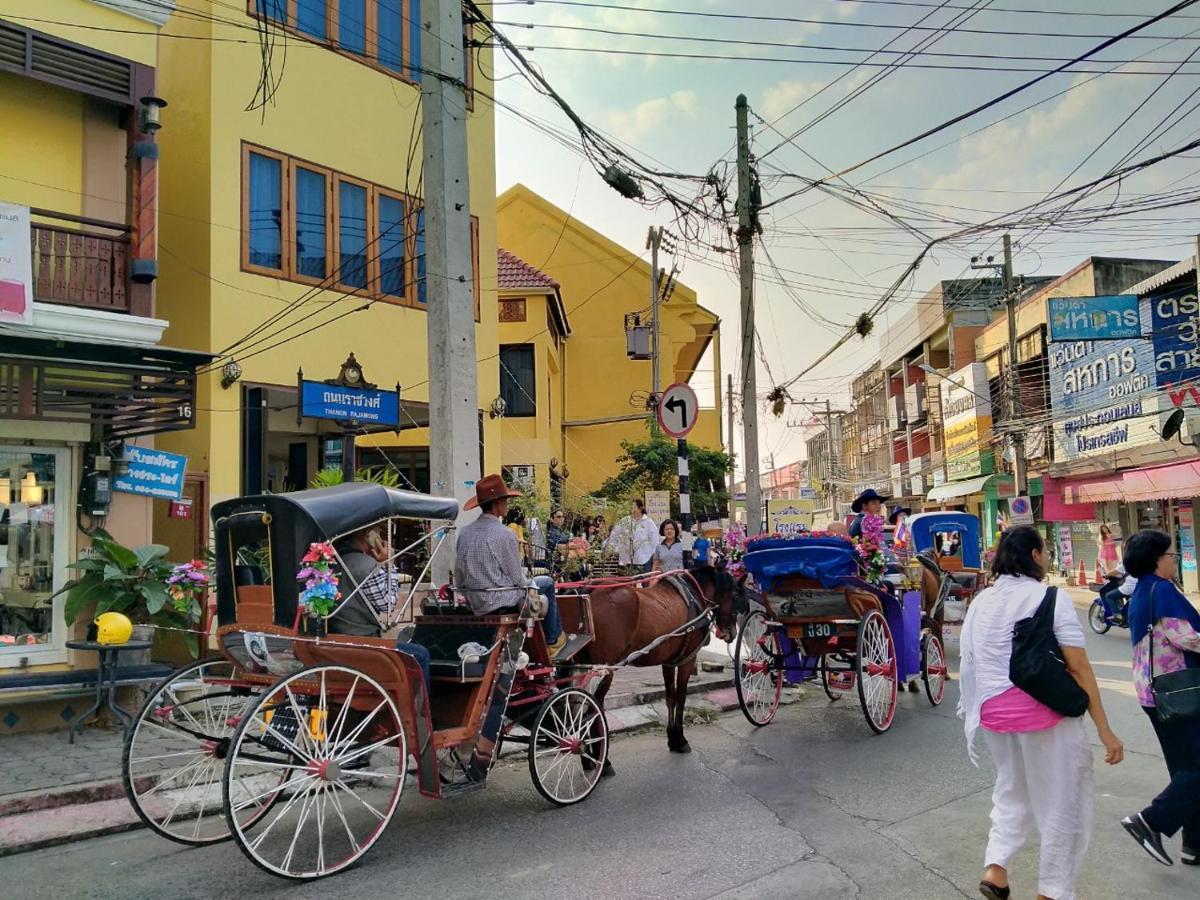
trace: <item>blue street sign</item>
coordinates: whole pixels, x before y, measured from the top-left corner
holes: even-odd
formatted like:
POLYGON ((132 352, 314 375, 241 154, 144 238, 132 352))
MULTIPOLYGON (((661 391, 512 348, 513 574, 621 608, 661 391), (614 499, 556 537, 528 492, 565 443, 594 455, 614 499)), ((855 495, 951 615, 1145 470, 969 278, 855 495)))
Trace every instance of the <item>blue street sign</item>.
POLYGON ((400 399, 398 391, 347 387, 326 384, 322 382, 303 380, 301 384, 301 405, 300 414, 305 417, 386 425, 398 427, 400 420, 400 399))
POLYGON ((123 449, 124 471, 112 479, 112 490, 162 499, 175 500, 182 498, 188 456, 126 444, 123 449))
POLYGON ((1142 337, 1141 324, 1137 297, 1133 295, 1094 297, 1061 297, 1048 299, 1049 338, 1052 342, 1067 341, 1123 339, 1142 337))

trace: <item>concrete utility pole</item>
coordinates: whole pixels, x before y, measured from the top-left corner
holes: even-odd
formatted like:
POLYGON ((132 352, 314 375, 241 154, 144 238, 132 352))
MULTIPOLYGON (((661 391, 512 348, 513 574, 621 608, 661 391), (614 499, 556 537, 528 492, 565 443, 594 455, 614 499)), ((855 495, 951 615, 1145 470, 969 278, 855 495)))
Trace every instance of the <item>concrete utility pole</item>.
MULTIPOLYGON (((433 494, 452 495, 461 502, 471 495, 480 476, 479 419, 470 224, 465 85, 453 82, 463 70, 463 6, 461 0, 432 0, 422 9, 429 17, 422 22, 421 53, 427 72, 421 81, 425 249, 428 277, 426 282, 430 421, 430 474, 433 494)), ((453 534, 435 558, 432 573, 435 584, 445 584, 453 561, 453 534)))
POLYGON ((653 227, 649 229, 646 246, 651 252, 651 264, 650 293, 652 324, 651 332, 652 376, 651 392, 655 402, 661 390, 660 371, 660 274, 658 262, 659 250, 662 242, 663 227, 653 227))
POLYGON ((742 403, 744 479, 746 488, 747 532, 752 536, 760 533, 763 508, 759 470, 760 464, 758 442, 758 402, 756 397, 754 278, 753 244, 757 211, 754 205, 748 122, 748 102, 745 95, 738 95, 736 102, 738 192, 737 204, 738 218, 737 238, 740 262, 742 403))
POLYGON ((1018 422, 1022 405, 1019 398, 1017 327, 1017 310, 1020 292, 1016 288, 1016 282, 1013 272, 1011 237, 1007 232, 1003 237, 1004 266, 1003 273, 1007 319, 1010 390, 1009 395, 1009 422, 1014 458, 1014 480, 1016 497, 1027 495, 1027 479, 1025 453, 1025 434, 1018 422))
POLYGON ((836 461, 840 456, 840 452, 835 455, 834 440, 832 425, 832 415, 830 401, 826 398, 825 405, 825 414, 827 433, 829 472, 829 494, 832 517, 836 521, 838 517, 837 502, 837 487, 835 477, 836 461))

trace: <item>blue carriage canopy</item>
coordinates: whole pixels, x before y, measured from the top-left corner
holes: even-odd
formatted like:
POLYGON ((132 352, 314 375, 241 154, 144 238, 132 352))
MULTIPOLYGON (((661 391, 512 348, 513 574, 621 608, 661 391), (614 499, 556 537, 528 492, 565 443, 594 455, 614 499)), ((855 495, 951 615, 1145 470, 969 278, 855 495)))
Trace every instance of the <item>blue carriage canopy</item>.
POLYGON ((238 587, 268 587, 275 625, 290 627, 294 622, 299 594, 296 574, 302 556, 313 542, 331 541, 389 518, 454 521, 460 509, 457 500, 395 489, 371 482, 353 482, 330 487, 277 494, 252 495, 215 503, 212 509, 216 554, 215 567, 219 623, 224 626, 237 620, 238 587), (269 572, 252 563, 254 558, 269 559, 269 572))
POLYGON ((920 513, 908 519, 906 525, 910 532, 913 548, 918 552, 935 550, 936 534, 956 533, 961 536, 962 565, 968 568, 981 568, 982 560, 980 541, 980 523, 977 516, 963 512, 946 511, 920 513))
POLYGON ((754 542, 750 551, 745 554, 742 562, 759 587, 768 592, 772 591, 776 582, 785 578, 799 576, 817 581, 825 588, 833 588, 858 574, 855 547, 846 539, 836 536, 804 536, 793 538, 766 539, 754 542))

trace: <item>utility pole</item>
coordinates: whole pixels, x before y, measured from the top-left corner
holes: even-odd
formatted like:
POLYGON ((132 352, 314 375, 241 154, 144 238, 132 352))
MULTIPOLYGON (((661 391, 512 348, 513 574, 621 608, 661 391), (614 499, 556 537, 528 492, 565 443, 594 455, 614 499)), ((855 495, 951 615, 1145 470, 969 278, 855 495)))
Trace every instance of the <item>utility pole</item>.
POLYGON ((659 312, 660 296, 660 276, 658 258, 663 235, 663 227, 653 227, 649 229, 646 246, 651 252, 650 294, 652 321, 651 349, 652 357, 652 378, 651 391, 653 402, 657 402, 661 387, 660 376, 660 316, 659 312))
MULTIPOLYGON (((726 407, 727 417, 727 440, 726 451, 732 459, 736 459, 734 434, 735 422, 735 416, 732 374, 727 374, 727 383, 726 407)), ((736 461, 732 473, 731 481, 736 481, 736 461)))
MULTIPOLYGON (((455 497, 461 502, 471 495, 480 476, 479 420, 470 225, 465 86, 452 80, 463 70, 463 5, 461 0, 436 0, 427 4, 421 39, 421 53, 427 72, 421 83, 425 249, 428 277, 426 282, 430 421, 430 467, 432 493, 455 497)), ((453 531, 433 561, 432 576, 435 584, 446 584, 453 558, 453 531)))
POLYGON ((756 397, 754 278, 753 243, 757 216, 751 168, 747 97, 743 94, 737 97, 736 104, 738 191, 737 205, 738 219, 737 242, 739 247, 741 314, 741 351, 744 480, 746 487, 747 533, 752 536, 760 533, 763 508, 759 472, 760 463, 758 444, 758 402, 756 397))
POLYGON ((1004 266, 1003 271, 1008 333, 1009 378, 1010 382, 1009 397, 1009 426, 1013 449, 1014 460, 1013 464, 1015 496, 1027 495, 1027 479, 1025 453, 1025 436, 1019 421, 1022 412, 1019 397, 1017 326, 1017 311, 1019 296, 1013 272, 1011 237, 1006 232, 1003 237, 1004 266))
POLYGON ((831 406, 828 397, 825 402, 825 414, 827 435, 829 470, 829 494, 832 517, 836 521, 838 517, 837 502, 836 498, 837 492, 837 487, 834 475, 836 468, 831 406))

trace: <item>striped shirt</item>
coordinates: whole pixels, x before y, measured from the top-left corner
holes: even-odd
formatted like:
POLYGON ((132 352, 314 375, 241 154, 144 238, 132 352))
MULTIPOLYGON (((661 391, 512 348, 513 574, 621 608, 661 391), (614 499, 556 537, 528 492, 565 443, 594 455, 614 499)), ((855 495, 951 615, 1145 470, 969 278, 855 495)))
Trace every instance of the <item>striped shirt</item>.
POLYGON ((527 582, 515 535, 496 516, 484 513, 472 522, 458 530, 456 540, 456 557, 454 573, 456 589, 464 595, 476 615, 485 615, 500 609, 519 606, 525 598, 527 582))

